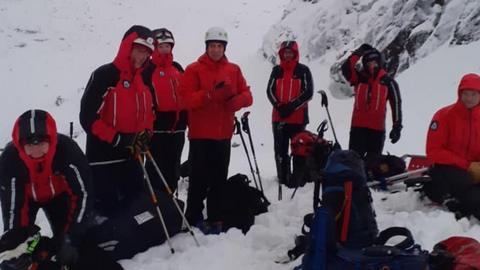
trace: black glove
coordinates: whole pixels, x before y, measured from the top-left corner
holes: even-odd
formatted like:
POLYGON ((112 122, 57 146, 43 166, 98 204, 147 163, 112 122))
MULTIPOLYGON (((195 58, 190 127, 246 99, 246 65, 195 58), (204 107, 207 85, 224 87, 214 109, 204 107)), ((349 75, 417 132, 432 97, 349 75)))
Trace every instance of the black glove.
POLYGON ((63 241, 61 243, 56 256, 57 260, 61 265, 70 266, 71 266, 77 262, 79 256, 78 251, 76 247, 72 245, 70 238, 67 235, 63 237, 63 241))
POLYGON ((374 50, 374 48, 370 45, 366 43, 363 44, 352 53, 359 56, 365 55, 364 54, 365 52, 370 50, 374 50))
POLYGON ((391 138, 391 143, 394 144, 400 139, 401 135, 402 125, 400 124, 394 124, 391 131, 389 135, 390 140, 391 138))
POLYGON ((113 147, 118 148, 127 148, 127 147, 132 145, 134 141, 137 134, 135 133, 117 133, 117 134, 112 141, 113 147))
POLYGON ((133 156, 134 155, 144 152, 148 150, 151 136, 152 136, 150 130, 145 130, 138 133, 118 133, 114 139, 114 147, 127 148, 133 156))
POLYGON ((278 105, 280 106, 276 107, 277 111, 278 111, 281 118, 286 118, 290 116, 295 110, 295 107, 293 103, 285 103, 287 104, 278 105))

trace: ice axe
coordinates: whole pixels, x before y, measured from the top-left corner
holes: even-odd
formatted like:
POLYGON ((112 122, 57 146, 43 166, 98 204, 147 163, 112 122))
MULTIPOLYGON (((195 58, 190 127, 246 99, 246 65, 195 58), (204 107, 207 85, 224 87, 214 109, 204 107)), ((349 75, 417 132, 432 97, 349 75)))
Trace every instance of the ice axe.
POLYGON ((326 92, 323 90, 321 90, 317 92, 321 94, 321 105, 326 108, 327 115, 330 123, 335 141, 335 145, 336 147, 341 148, 337 138, 333 123, 331 117, 328 106, 328 98, 326 92))

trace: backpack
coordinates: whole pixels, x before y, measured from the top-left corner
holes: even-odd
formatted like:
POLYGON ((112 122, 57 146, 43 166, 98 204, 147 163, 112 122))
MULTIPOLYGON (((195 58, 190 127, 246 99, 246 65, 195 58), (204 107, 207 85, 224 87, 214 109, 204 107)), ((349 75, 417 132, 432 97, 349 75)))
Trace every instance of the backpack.
POLYGON ((419 245, 414 242, 411 232, 407 229, 402 227, 391 227, 381 232, 373 245, 362 249, 355 249, 339 247, 333 257, 327 258, 327 269, 332 270, 343 270, 354 269, 369 270, 386 269, 409 270, 423 270, 428 269, 428 263, 429 255, 427 251, 421 249, 419 245), (386 245, 387 241, 396 236, 404 236, 406 239, 394 246, 386 245))
POLYGON ((307 182, 311 182, 319 178, 319 174, 324 167, 328 156, 332 150, 332 143, 322 138, 323 134, 319 136, 307 130, 298 133, 292 138, 290 148, 291 148, 292 162, 293 167, 291 176, 286 184, 289 187, 294 187, 303 186, 307 182))
POLYGON ((336 245, 334 238, 333 239, 335 224, 335 218, 327 207, 321 207, 317 209, 308 238, 309 244, 302 260, 302 264, 294 268, 294 270, 347 270, 351 269, 360 270, 393 269, 402 270, 422 270, 427 269, 429 257, 428 252, 421 249, 421 247, 415 243, 409 230, 402 227, 392 227, 382 231, 374 241, 372 246, 361 248, 348 248, 341 245, 336 245), (387 241, 396 236, 404 236, 405 240, 393 246, 386 245, 387 241))
MULTIPOLYGON (((142 193, 122 211, 111 217, 102 223, 88 229, 85 238, 88 243, 99 246, 107 252, 110 256, 116 260, 132 258, 135 254, 145 251, 151 247, 159 245, 165 242, 167 238, 164 231, 155 206, 147 193, 142 193)), ((180 232, 182 228, 183 220, 173 202, 172 196, 163 191, 157 191, 157 204, 165 222, 165 227, 171 237, 180 232)), ((176 198, 180 208, 183 208, 184 203, 176 198)))
POLYGON ((440 242, 435 245, 431 254, 430 255, 430 263, 431 269, 436 270, 480 270, 480 243, 476 240, 472 238, 466 237, 454 236, 440 242))
POLYGON ((223 229, 226 230, 233 227, 240 229, 244 233, 246 233, 254 223, 255 217, 257 215, 267 212, 270 204, 268 200, 261 191, 249 185, 250 182, 247 176, 243 174, 237 174, 230 177, 222 187, 221 198, 221 214, 223 222, 223 229))
POLYGON ((372 244, 378 232, 377 224, 375 218, 375 213, 372 206, 372 199, 370 191, 367 186, 363 160, 355 151, 347 150, 337 150, 330 155, 324 170, 322 188, 322 206, 330 208, 335 215, 336 225, 336 233, 337 241, 346 247, 353 248, 363 248, 372 244))

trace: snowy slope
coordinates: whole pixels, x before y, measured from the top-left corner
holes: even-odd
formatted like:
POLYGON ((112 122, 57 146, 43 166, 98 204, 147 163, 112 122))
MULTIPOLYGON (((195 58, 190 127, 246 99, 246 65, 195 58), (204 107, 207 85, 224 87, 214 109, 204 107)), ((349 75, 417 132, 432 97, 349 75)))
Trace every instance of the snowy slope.
MULTIPOLYGON (((231 36, 227 51, 228 58, 241 66, 254 95, 254 105, 250 108, 252 132, 256 145, 256 151, 267 195, 273 203, 269 212, 257 218, 256 223, 245 237, 237 229, 218 236, 204 236, 197 232, 201 247, 197 248, 189 235, 177 235, 171 240, 177 252, 172 256, 165 245, 153 248, 129 260, 121 261, 126 269, 259 269, 291 269, 292 265, 277 265, 272 261, 292 247, 294 235, 299 233, 303 215, 311 211, 312 185, 299 190, 294 200, 276 201, 276 189, 270 117, 271 108, 264 92, 272 65, 262 58, 261 48, 269 28, 281 18, 283 10, 290 2, 286 0, 270 0, 258 1, 248 0, 227 2, 219 0, 190 1, 170 0, 119 1, 69 0, 0 1, 0 40, 0 80, 3 89, 0 93, 0 145, 10 140, 10 134, 14 119, 28 108, 43 108, 53 113, 61 132, 68 132, 68 122, 73 121, 79 144, 83 146, 85 137, 78 122, 79 103, 85 84, 94 68, 113 59, 124 31, 132 24, 143 24, 152 28, 167 27, 173 31, 177 42, 174 51, 176 59, 184 66, 193 61, 204 51, 203 36, 208 26, 219 25, 225 27, 231 36), (62 100, 59 106, 55 105, 56 100, 62 100)), ((458 82, 462 74, 469 72, 480 72, 480 65, 475 57, 480 49, 480 42, 453 47, 442 46, 397 77, 403 95, 405 127, 400 142, 395 145, 386 144, 385 149, 395 154, 424 153, 424 142, 429 120, 436 109, 454 101, 458 82)), ((414 192, 403 192, 392 195, 373 193, 380 228, 399 224, 410 228, 418 242, 430 250, 435 243, 450 235, 469 235, 480 239, 480 227, 477 220, 455 220, 452 214, 439 209, 425 206, 414 192)), ((330 99, 330 109, 340 143, 347 146, 352 100, 330 99)), ((328 85, 329 63, 320 61, 309 62, 302 58, 311 68, 317 89, 325 89, 328 85)), ((248 171, 248 165, 241 147, 232 148, 230 174, 248 171)), ((315 95, 311 103, 311 123, 308 128, 312 129, 326 117, 325 109, 320 107, 319 95, 315 95)), ((291 28, 303 27, 299 19, 291 22, 291 28)), ((45 232, 48 232, 44 217, 39 220, 45 232)), ((287 190, 284 197, 289 197, 291 191, 287 190)), ((300 43, 301 53, 304 46, 300 43)))

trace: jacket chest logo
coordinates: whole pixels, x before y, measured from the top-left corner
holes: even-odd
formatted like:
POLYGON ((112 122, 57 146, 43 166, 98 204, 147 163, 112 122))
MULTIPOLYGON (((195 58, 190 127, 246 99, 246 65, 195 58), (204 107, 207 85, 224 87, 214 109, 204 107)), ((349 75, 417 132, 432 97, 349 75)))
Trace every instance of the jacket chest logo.
POLYGON ((128 87, 129 89, 131 85, 129 81, 128 80, 124 80, 123 83, 123 87, 128 89, 128 87))
POLYGON ((159 74, 160 77, 164 77, 165 76, 165 72, 164 71, 160 71, 159 74))

